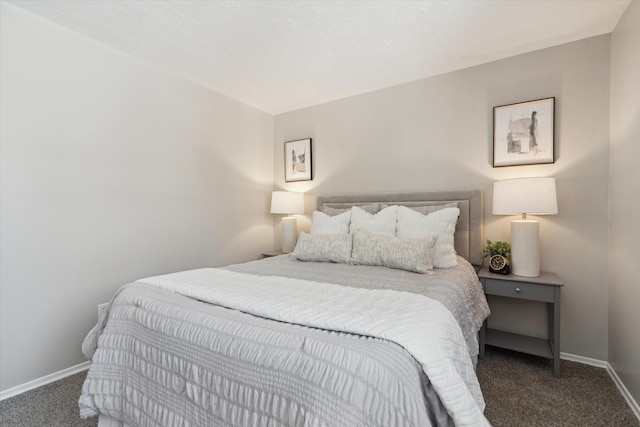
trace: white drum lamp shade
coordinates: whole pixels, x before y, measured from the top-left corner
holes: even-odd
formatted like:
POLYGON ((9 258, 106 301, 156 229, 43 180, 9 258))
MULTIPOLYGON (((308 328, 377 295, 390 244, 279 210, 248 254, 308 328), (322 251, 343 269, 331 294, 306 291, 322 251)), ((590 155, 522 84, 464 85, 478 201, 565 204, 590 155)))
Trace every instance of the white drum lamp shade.
POLYGON ((539 221, 526 219, 526 214, 539 215, 552 215, 558 213, 555 178, 518 178, 494 182, 493 209, 493 215, 522 215, 522 219, 511 221, 511 254, 512 274, 520 276, 535 277, 540 275, 539 221))
MULTIPOLYGON (((282 214, 287 215, 300 214, 304 214, 304 193, 281 191, 273 191, 271 201, 271 214, 282 214)), ((297 236, 297 219, 293 216, 287 216, 282 219, 282 252, 288 253, 292 252, 295 247, 297 236)))

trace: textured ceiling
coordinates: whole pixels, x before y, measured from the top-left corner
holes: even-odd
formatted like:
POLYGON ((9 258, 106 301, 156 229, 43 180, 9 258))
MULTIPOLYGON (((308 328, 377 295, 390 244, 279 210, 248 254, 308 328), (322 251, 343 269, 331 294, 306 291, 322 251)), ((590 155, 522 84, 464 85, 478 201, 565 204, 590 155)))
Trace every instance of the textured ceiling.
POLYGON ((496 1, 492 0, 370 1, 14 1, 8 2, 121 51, 149 61, 169 71, 272 114, 279 113, 400 84, 418 79, 612 31, 631 0, 582 0, 572 1, 546 0, 496 1))

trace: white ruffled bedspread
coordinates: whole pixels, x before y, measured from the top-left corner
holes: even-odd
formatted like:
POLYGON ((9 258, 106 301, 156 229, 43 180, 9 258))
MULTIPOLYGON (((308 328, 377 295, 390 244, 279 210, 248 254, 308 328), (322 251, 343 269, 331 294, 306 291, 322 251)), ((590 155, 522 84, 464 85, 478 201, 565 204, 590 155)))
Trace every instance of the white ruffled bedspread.
POLYGON ((142 279, 137 282, 153 285, 186 296, 270 319, 307 326, 382 338, 399 344, 412 354, 421 365, 456 425, 478 426, 487 423, 483 415, 484 403, 480 388, 461 329, 451 313, 439 302, 425 296, 385 289, 369 290, 274 276, 256 276, 216 269, 199 269, 142 279))
MULTIPOLYGON (((152 277, 124 286, 112 300, 108 317, 101 319, 83 342, 83 352, 93 361, 79 401, 81 417, 101 414, 135 425, 193 426, 198 425, 368 426, 489 425, 483 415, 484 403, 471 360, 477 348, 468 348, 469 337, 488 312, 485 299, 474 299, 477 278, 470 266, 463 265, 456 274, 471 277, 462 281, 422 275, 414 285, 391 274, 387 278, 376 268, 367 272, 355 287, 269 274, 265 264, 282 273, 284 259, 255 262, 263 275, 232 270, 255 268, 253 263, 221 269, 203 269, 152 277), (366 277, 374 277, 379 286, 408 286, 407 290, 369 289, 366 277), (452 299, 475 301, 477 306, 457 309, 451 314, 452 299), (430 292, 437 296, 460 287, 441 302, 413 291, 430 292), (471 324, 463 335, 459 324, 471 324)), ((352 281, 355 270, 342 274, 324 275, 327 281, 352 281)))

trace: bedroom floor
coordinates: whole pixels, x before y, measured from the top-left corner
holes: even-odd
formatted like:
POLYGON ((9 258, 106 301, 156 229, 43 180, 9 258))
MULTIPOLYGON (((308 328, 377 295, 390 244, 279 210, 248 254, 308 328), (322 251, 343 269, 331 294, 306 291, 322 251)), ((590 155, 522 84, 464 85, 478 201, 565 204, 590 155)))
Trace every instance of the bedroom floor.
POLYGON ((611 378, 605 369, 570 361, 561 360, 561 378, 557 379, 553 377, 552 360, 487 346, 485 357, 481 359, 478 365, 477 373, 486 403, 485 415, 494 427, 507 426, 605 426, 631 427, 640 426, 640 422, 617 389, 611 378))
MULTIPOLYGON (((510 351, 488 347, 484 357, 479 361, 478 376, 487 404, 485 414, 493 426, 599 426, 640 427, 640 423, 618 391, 605 369, 568 361, 562 361, 562 377, 556 380, 552 374, 551 361, 510 351)), ((81 373, 0 402, 0 425, 6 427, 97 426, 97 418, 82 421, 78 416, 77 401, 85 374, 81 373)))

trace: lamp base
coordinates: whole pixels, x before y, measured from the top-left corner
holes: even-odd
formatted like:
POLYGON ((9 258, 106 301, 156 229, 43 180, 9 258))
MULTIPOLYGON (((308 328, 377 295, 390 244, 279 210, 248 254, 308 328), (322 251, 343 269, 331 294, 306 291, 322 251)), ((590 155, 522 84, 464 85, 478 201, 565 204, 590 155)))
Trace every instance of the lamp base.
POLYGON ((511 222, 511 253, 512 275, 528 277, 538 277, 540 273, 539 231, 539 222, 532 220, 517 220, 511 222))
POLYGON ((297 218, 293 216, 287 217, 282 217, 282 249, 283 253, 289 253, 293 251, 296 245, 297 237, 297 218))

